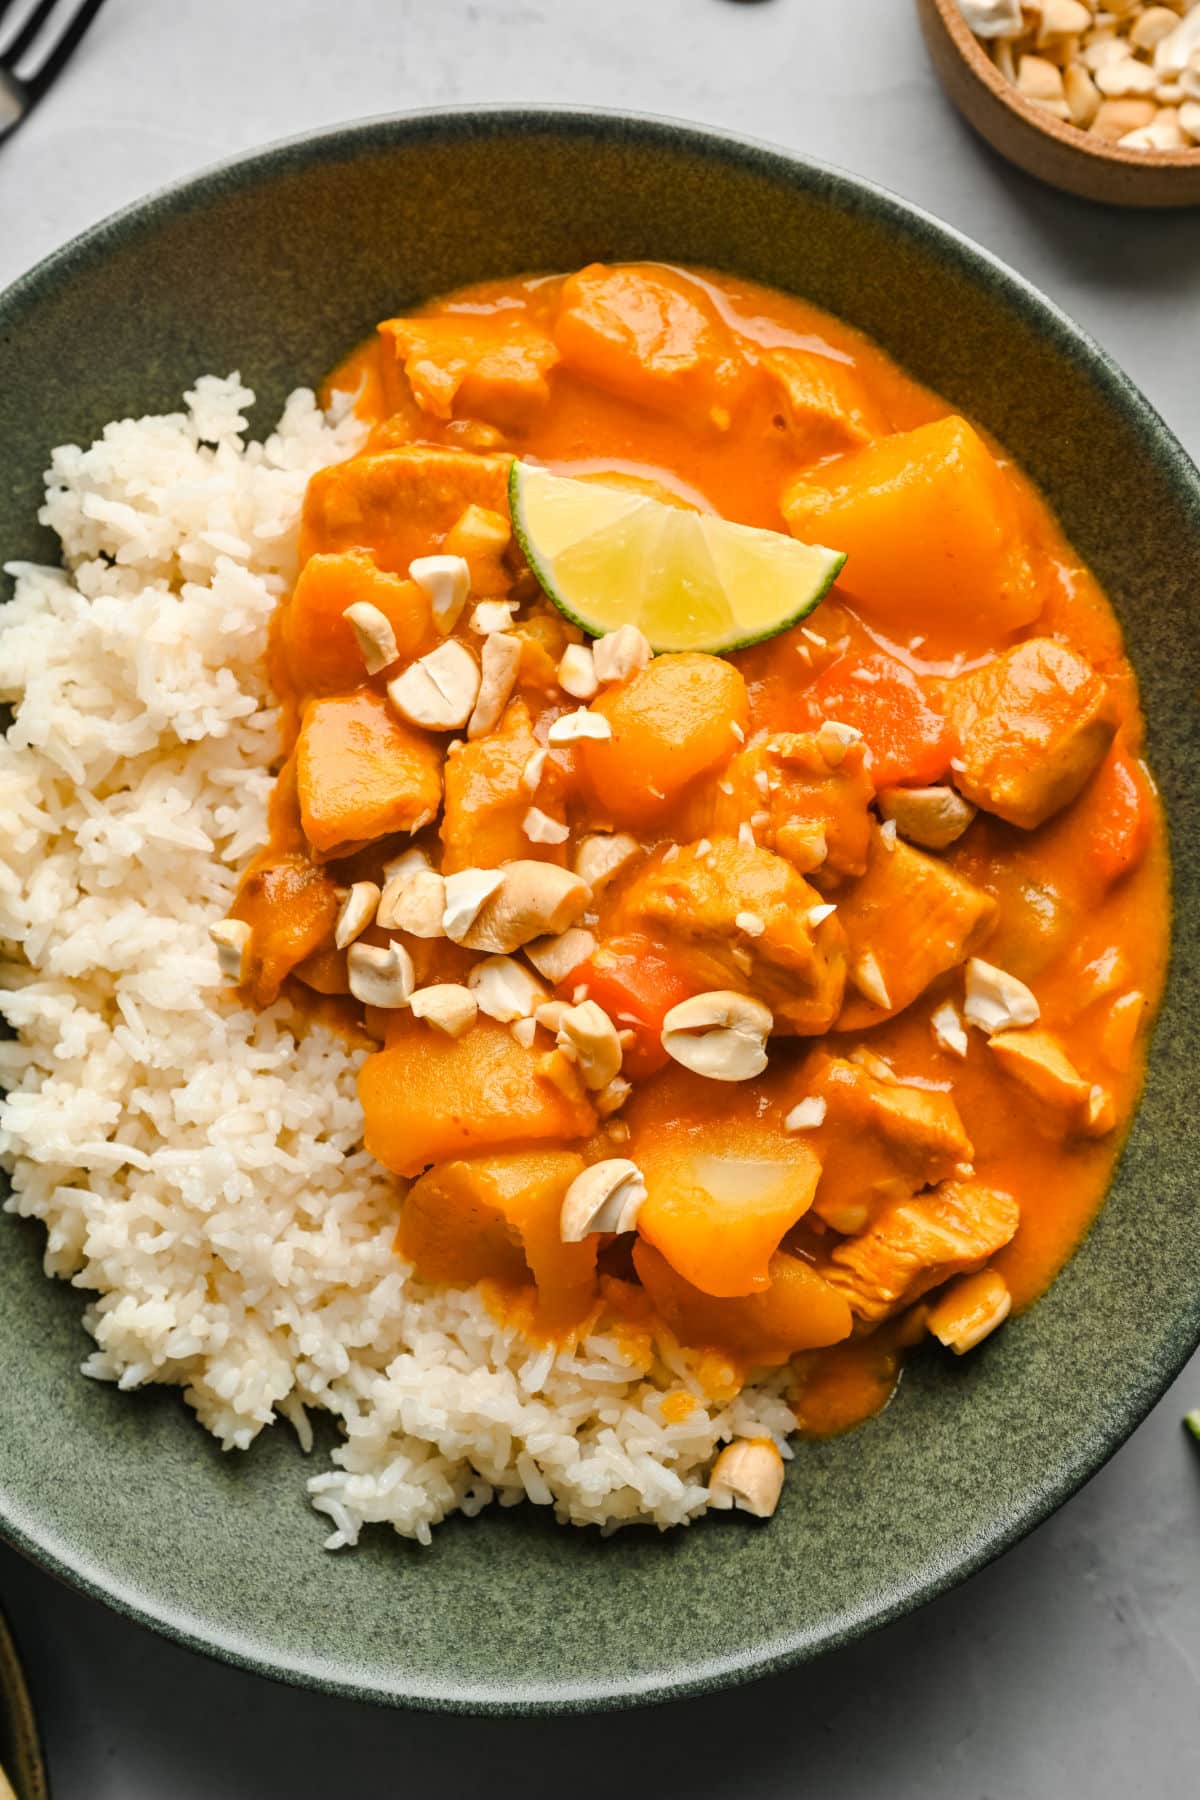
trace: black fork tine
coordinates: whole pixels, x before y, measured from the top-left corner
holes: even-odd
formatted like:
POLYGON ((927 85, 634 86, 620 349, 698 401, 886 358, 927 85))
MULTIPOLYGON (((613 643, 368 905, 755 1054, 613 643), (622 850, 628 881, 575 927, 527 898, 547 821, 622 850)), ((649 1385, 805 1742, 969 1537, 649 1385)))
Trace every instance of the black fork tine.
POLYGON ((18 33, 2 52, 3 63, 11 70, 35 40, 59 0, 39 0, 18 33))
POLYGON ((79 44, 102 5, 104 0, 85 0, 53 50, 27 82, 29 92, 34 99, 40 98, 57 77, 79 44))

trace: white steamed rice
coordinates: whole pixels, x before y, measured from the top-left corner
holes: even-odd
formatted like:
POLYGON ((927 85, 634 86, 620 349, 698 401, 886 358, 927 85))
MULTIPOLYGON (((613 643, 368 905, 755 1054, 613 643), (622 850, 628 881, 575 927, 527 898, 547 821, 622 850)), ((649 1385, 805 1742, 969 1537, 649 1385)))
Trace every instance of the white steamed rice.
POLYGON ((723 1439, 769 1434, 784 1450, 793 1421, 778 1378, 750 1386, 725 1406, 709 1402, 686 1357, 665 1342, 643 1352, 600 1330, 571 1353, 541 1348, 495 1318, 475 1291, 431 1289, 395 1256, 396 1187, 362 1150, 354 1077, 360 1059, 323 1028, 298 1031, 286 1003, 259 1014, 229 1003, 207 931, 228 906, 241 868, 262 840, 278 736, 262 661, 271 613, 293 574, 298 513, 309 474, 357 448, 357 421, 322 413, 307 389, 292 394, 277 430, 263 445, 243 441, 252 394, 235 377, 199 379, 181 414, 109 424, 98 443, 54 452, 42 517, 61 537, 66 570, 15 564, 16 596, 0 615, 0 695, 16 714, 0 752, 0 1011, 19 1035, 0 1047, 0 1156, 14 1187, 7 1209, 46 1226, 45 1268, 90 1295, 84 1320, 96 1344, 83 1372, 125 1387, 172 1383, 226 1449, 244 1449, 281 1414, 309 1447, 308 1408, 332 1412, 346 1439, 307 1487, 340 1548, 375 1520, 422 1541, 446 1514, 527 1499, 576 1524, 685 1523, 708 1506, 705 1470, 723 1439), (682 1423, 663 1417, 664 1396, 683 1389, 697 1401, 682 1423))

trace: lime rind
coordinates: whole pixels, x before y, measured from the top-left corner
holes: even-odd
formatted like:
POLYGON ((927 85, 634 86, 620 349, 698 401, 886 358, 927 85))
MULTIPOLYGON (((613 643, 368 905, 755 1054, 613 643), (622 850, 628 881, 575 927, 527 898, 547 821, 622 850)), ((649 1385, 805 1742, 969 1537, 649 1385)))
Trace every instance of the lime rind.
POLYGON ((509 501, 515 535, 534 575, 558 611, 593 637, 627 623, 638 624, 656 652, 685 650, 727 653, 768 639, 806 619, 827 595, 847 560, 843 553, 670 505, 602 482, 570 480, 514 459, 509 478, 509 501))

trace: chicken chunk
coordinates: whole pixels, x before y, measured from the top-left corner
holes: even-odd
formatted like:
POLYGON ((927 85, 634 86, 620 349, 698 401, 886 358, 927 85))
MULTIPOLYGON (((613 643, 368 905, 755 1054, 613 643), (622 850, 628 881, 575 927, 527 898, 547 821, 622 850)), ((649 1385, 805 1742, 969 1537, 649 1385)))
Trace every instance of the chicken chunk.
POLYGON ((552 340, 531 321, 501 314, 491 316, 454 314, 436 318, 396 318, 380 325, 381 340, 393 347, 418 407, 439 420, 448 420, 455 416, 483 419, 504 427, 521 427, 546 404, 549 396, 548 374, 561 358, 552 340))
POLYGON ((838 1029, 862 1029, 902 1011, 938 976, 965 961, 986 937, 997 911, 994 899, 936 859, 898 840, 890 846, 877 830, 873 836, 867 873, 838 906, 850 947, 850 977, 855 987, 838 1020, 838 1029))
POLYGON ((838 1245, 825 1272, 828 1282, 846 1297, 854 1313, 872 1324, 953 1276, 979 1268, 1014 1236, 1019 1222, 1018 1203, 1007 1193, 965 1181, 947 1181, 932 1192, 892 1204, 864 1234, 838 1245))
POLYGON ((1050 639, 1036 638, 1024 642, 980 668, 948 684, 945 704, 960 745, 957 784, 967 799, 1019 827, 1032 830, 1070 803, 1081 791, 1106 755, 1116 729, 1116 715, 1106 684, 1079 653, 1050 639))
POLYGON ((848 364, 799 348, 787 346, 764 351, 758 359, 793 443, 809 461, 854 450, 888 431, 889 423, 875 409, 856 373, 848 364))
POLYGON ((822 900, 789 863, 771 851, 720 838, 706 847, 703 840, 681 848, 675 856, 656 855, 637 875, 621 900, 619 929, 644 932, 670 941, 675 961, 686 968, 697 989, 731 989, 753 995, 771 1009, 778 1031, 810 1036, 828 1030, 841 1005, 845 973, 845 939, 835 915, 812 923, 808 915, 822 900))
POLYGON ((444 849, 442 868, 446 875, 468 867, 493 868, 518 858, 566 863, 566 846, 532 841, 523 827, 526 816, 533 805, 549 817, 561 820, 563 779, 559 764, 551 757, 543 759, 535 788, 531 783, 539 748, 524 700, 510 701, 497 730, 488 736, 460 744, 448 753, 445 765, 445 808, 440 832, 444 849))
POLYGON ((752 820, 757 843, 790 860, 804 875, 820 865, 842 876, 860 876, 866 869, 870 838, 873 785, 864 765, 864 744, 851 743, 832 766, 815 733, 780 733, 748 747, 733 758, 720 776, 709 780, 689 798, 681 827, 681 836, 737 836, 741 822, 752 820))
POLYGON ((320 469, 308 482, 302 515, 300 561, 315 553, 362 548, 369 550, 380 569, 405 575, 411 560, 437 551, 470 505, 508 516, 507 485, 511 458, 497 455, 485 456, 455 449, 409 446, 357 458, 320 469))
POLYGON ((824 1056, 804 1071, 800 1086, 806 1098, 824 1103, 822 1123, 799 1133, 820 1159, 822 1170, 813 1210, 837 1231, 860 1232, 883 1207, 948 1178, 958 1163, 972 1157, 972 1147, 953 1099, 946 1093, 881 1078, 856 1062, 824 1056))

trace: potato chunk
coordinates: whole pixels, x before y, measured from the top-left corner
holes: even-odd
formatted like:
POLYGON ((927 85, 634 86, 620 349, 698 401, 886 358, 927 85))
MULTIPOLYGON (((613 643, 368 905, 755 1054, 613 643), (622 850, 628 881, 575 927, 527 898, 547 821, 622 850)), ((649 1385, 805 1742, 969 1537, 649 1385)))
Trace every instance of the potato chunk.
POLYGON ((435 318, 398 318, 384 322, 378 329, 385 344, 390 342, 419 407, 437 419, 448 420, 455 416, 481 418, 505 427, 522 427, 549 399, 548 375, 560 358, 553 341, 530 320, 499 314, 491 316, 451 314, 435 318))
POLYGON ((884 439, 809 472, 786 491, 781 505, 793 535, 849 553, 841 583, 874 622, 908 636, 916 629, 953 650, 967 641, 987 643, 1037 618, 1041 603, 1022 547, 1015 495, 1009 478, 979 436, 964 419, 952 416, 884 439))
POLYGON ((598 806, 615 824, 635 827, 663 819, 687 784, 726 761, 736 750, 749 718, 745 680, 733 665, 719 657, 696 653, 660 655, 631 680, 608 689, 589 708, 608 720, 612 735, 608 740, 583 743, 581 764, 598 806))
POLYGON ((393 450, 360 456, 322 468, 310 479, 305 494, 300 537, 301 561, 317 552, 369 549, 380 569, 406 575, 411 561, 437 550, 470 505, 508 516, 507 484, 511 457, 486 456, 450 448, 407 446, 393 450))
POLYGON ((728 839, 718 839, 706 848, 702 842, 680 848, 675 856, 656 855, 638 873, 621 899, 619 930, 647 931, 670 945, 676 962, 688 972, 697 991, 729 988, 761 1000, 774 1013, 775 1030, 813 1036, 830 1028, 841 1004, 845 973, 845 939, 836 915, 812 924, 807 916, 822 898, 781 856, 728 839))
POLYGON ((242 959, 243 985, 258 1007, 269 1006, 278 996, 284 978, 327 945, 330 949, 339 905, 334 883, 303 854, 266 851, 250 865, 241 882, 230 917, 251 925, 251 935, 242 959))
POLYGON ((365 675, 364 657, 344 612, 354 604, 369 603, 382 613, 392 628, 398 657, 408 661, 433 640, 429 601, 415 583, 381 571, 367 551, 353 550, 338 554, 317 554, 308 559, 281 614, 281 640, 291 682, 299 695, 343 691, 361 684, 365 675))
POLYGON ((996 903, 990 896, 935 859, 898 840, 889 848, 878 831, 874 832, 867 874, 840 903, 838 914, 848 938, 851 979, 857 990, 849 996, 838 1020, 838 1029, 862 1029, 903 1010, 938 976, 965 961, 985 938, 996 914, 996 903))
POLYGON ((1017 826, 1032 830, 1070 803, 1080 793, 1105 756, 1116 730, 1116 715, 1105 683, 1079 653, 1050 639, 1033 638, 949 684, 945 702, 961 748, 957 784, 969 800, 1017 826))
POLYGON ((972 1157, 972 1147, 953 1099, 946 1093, 881 1079, 859 1063, 844 1059, 823 1057, 804 1070, 796 1091, 825 1103, 822 1124, 801 1134, 820 1159, 822 1171, 813 1210, 838 1232, 861 1232, 882 1207, 950 1177, 956 1164, 972 1157))
POLYGON ((563 778, 558 764, 552 758, 544 761, 535 792, 526 783, 525 772, 539 748, 532 729, 529 710, 522 700, 511 701, 496 731, 489 736, 462 743, 448 753, 445 766, 445 804, 441 833, 444 850, 442 868, 445 875, 470 867, 493 868, 516 859, 543 860, 565 864, 566 846, 531 841, 522 824, 532 805, 559 821, 563 815, 563 778))
POLYGON ((328 857, 392 833, 415 830, 435 816, 441 800, 441 759, 437 742, 398 720, 384 699, 369 689, 348 695, 315 700, 305 713, 297 748, 297 776, 301 819, 305 834, 316 855, 328 857))
POLYGON ((828 1281, 847 1298, 852 1310, 865 1321, 876 1322, 951 1277, 980 1267, 1016 1234, 1020 1210, 1011 1195, 968 1182, 948 1181, 933 1191, 892 1205, 860 1236, 839 1245, 832 1253, 831 1266, 825 1271, 828 1281))
POLYGON ((431 1169, 406 1194, 395 1247, 428 1279, 463 1282, 491 1279, 515 1284, 533 1278, 544 1297, 581 1290, 588 1297, 595 1270, 597 1240, 595 1236, 565 1245, 560 1236, 560 1213, 566 1191, 585 1166, 582 1156, 568 1151, 534 1150, 450 1162, 431 1169))
POLYGON ((800 1350, 824 1347, 849 1337, 852 1327, 852 1312, 845 1296, 806 1261, 780 1251, 770 1259, 770 1285, 762 1292, 736 1298, 715 1298, 701 1292, 678 1274, 652 1245, 640 1240, 634 1248, 634 1266, 661 1317, 682 1343, 694 1347, 713 1347, 739 1358, 752 1367, 778 1366, 800 1350))
POLYGON ((583 1139, 595 1129, 596 1115, 568 1064, 558 1070, 562 1083, 552 1082, 542 1070, 540 1055, 519 1045, 504 1025, 483 1018, 460 1039, 447 1037, 402 1014, 389 1027, 386 1048, 368 1058, 359 1074, 358 1089, 366 1123, 365 1142, 368 1152, 400 1175, 413 1176, 432 1164, 536 1141, 583 1139))

